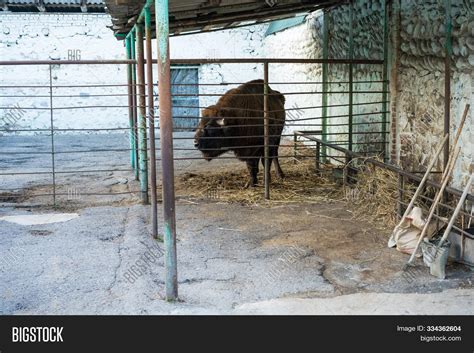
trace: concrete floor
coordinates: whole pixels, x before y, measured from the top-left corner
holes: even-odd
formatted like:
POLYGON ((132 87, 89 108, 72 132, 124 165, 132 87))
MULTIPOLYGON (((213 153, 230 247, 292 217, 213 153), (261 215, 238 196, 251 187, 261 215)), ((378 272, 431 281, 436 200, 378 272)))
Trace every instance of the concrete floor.
MULTIPOLYGON (((127 196, 120 200, 82 197, 57 210, 44 207, 27 207, 31 199, 25 198, 20 208, 17 203, 7 202, 0 206, 0 251, 2 255, 0 278, 0 314, 474 314, 473 271, 466 266, 455 264, 448 265, 447 279, 442 281, 430 276, 419 260, 417 269, 409 277, 401 271, 407 256, 385 246, 391 229, 378 229, 368 223, 355 220, 348 204, 340 201, 305 204, 283 204, 278 206, 229 204, 216 200, 180 198, 177 203, 179 303, 169 303, 163 300, 164 290, 163 244, 150 238, 149 208, 138 204, 136 199, 127 196), (6 221, 3 216, 44 214, 75 211, 79 216, 68 221, 43 224, 23 225, 6 221), (143 273, 129 281, 132 269, 144 258, 143 273)), ((70 183, 91 190, 102 188, 114 191, 116 187, 138 188, 129 172, 94 177, 86 174, 70 175, 70 183), (115 183, 117 178, 126 178, 126 183, 115 183), (106 184, 111 177, 114 182, 106 184)), ((2 181, 2 187, 16 187, 20 190, 48 181, 30 178, 2 181)), ((93 159, 82 158, 74 161, 73 168, 85 168, 93 159)), ((178 173, 187 169, 204 170, 196 164, 178 165, 178 173)), ((229 160, 218 166, 245 168, 244 164, 229 160)), ((127 166, 128 158, 126 154, 109 164, 127 166)), ((21 166, 3 161, 3 170, 12 170, 21 166)), ((32 169, 42 164, 36 159, 23 166, 32 169)), ((15 143, 7 144, 3 139, 1 147, 13 148, 15 143)), ((91 144, 100 144, 100 138, 91 144)))

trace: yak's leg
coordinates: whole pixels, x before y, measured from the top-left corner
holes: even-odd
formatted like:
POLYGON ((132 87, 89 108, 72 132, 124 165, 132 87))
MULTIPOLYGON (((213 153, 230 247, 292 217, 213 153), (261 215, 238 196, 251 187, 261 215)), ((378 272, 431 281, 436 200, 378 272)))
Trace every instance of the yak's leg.
MULTIPOLYGON (((271 170, 272 163, 273 157, 272 159, 272 155, 270 151, 269 166, 269 170, 271 170)), ((260 157, 262 158, 260 159, 262 164, 263 170, 265 170, 265 159, 264 157, 260 157)), ((270 176, 270 181, 271 179, 271 174, 270 176)))
POLYGON ((271 154, 275 164, 275 169, 277 178, 282 179, 285 177, 285 176, 280 166, 278 158, 278 155, 279 141, 277 145, 278 146, 272 147, 273 149, 271 154))
POLYGON ((256 159, 252 158, 253 159, 248 159, 246 162, 250 177, 249 180, 245 186, 246 189, 250 186, 255 187, 257 184, 258 180, 257 176, 259 168, 259 160, 257 157, 256 159))

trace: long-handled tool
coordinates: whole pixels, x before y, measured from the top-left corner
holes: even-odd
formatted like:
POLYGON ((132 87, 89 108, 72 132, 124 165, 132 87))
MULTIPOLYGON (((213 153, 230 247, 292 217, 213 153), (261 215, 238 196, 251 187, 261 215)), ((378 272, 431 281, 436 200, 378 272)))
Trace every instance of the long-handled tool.
POLYGON ((423 189, 424 186, 434 165, 438 159, 439 156, 447 140, 449 135, 447 133, 441 142, 438 147, 433 157, 430 162, 424 175, 414 194, 401 219, 399 223, 395 227, 391 236, 388 242, 388 246, 392 247, 396 245, 396 241, 394 240, 395 236, 404 222, 405 218, 409 215, 414 205, 417 198, 423 189))
POLYGON ((429 213, 422 231, 419 237, 415 248, 409 260, 408 261, 407 265, 410 265, 413 261, 420 246, 422 241, 426 234, 431 220, 434 214, 436 208, 443 194, 455 165, 455 163, 459 155, 460 151, 460 147, 457 147, 454 153, 451 157, 448 165, 443 175, 444 179, 440 188, 436 194, 435 198, 431 206, 429 213))
POLYGON ((440 200, 445 188, 446 187, 458 156, 460 151, 460 147, 456 148, 470 108, 470 104, 466 104, 464 111, 451 148, 451 152, 449 157, 447 163, 446 167, 442 175, 442 185, 436 196, 430 209, 429 215, 421 234, 418 240, 416 247, 409 260, 405 268, 412 263, 420 246, 421 242, 426 234, 428 227, 437 205, 440 200))
POLYGON ((433 253, 433 258, 430 264, 430 273, 435 276, 444 280, 445 276, 445 268, 449 249, 441 249, 448 236, 456 220, 458 215, 462 208, 464 202, 469 192, 472 183, 474 179, 474 175, 471 175, 466 185, 449 222, 442 237, 438 243, 433 253))

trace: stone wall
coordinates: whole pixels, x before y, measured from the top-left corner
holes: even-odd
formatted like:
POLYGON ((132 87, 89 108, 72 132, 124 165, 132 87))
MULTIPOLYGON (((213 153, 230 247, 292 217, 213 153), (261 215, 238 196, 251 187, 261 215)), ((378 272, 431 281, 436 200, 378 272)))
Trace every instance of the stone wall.
MULTIPOLYGON (((419 170, 428 163, 443 135, 444 117, 444 74, 445 14, 444 1, 403 1, 401 5, 400 48, 400 66, 398 70, 398 92, 397 102, 399 141, 398 157, 400 165, 409 170, 419 170)), ((451 136, 452 141, 466 103, 470 103, 474 109, 474 3, 468 1, 452 0, 453 47, 452 66, 451 136)), ((474 114, 472 108, 460 139, 462 151, 455 169, 453 185, 459 187, 465 183, 473 160, 474 142, 472 118, 474 114)), ((438 170, 442 170, 442 160, 437 165, 438 170)))
MULTIPOLYGON (((397 164, 410 171, 423 170, 442 136, 444 120, 444 1, 401 1, 393 0, 393 7, 400 6, 401 23, 397 24, 394 15, 390 19, 389 72, 393 70, 399 78, 395 86, 391 86, 391 99, 393 103, 389 120, 391 125, 387 130, 391 132, 388 148, 394 151, 391 162, 397 164), (393 41, 399 28, 399 42, 393 41)), ((462 187, 472 166, 474 145, 472 117, 474 108, 474 5, 473 1, 452 0, 453 32, 451 134, 452 139, 458 126, 465 104, 470 102, 472 107, 460 140, 462 151, 454 172, 453 186, 462 187)), ((268 36, 265 40, 265 56, 273 57, 322 58, 323 14, 319 12, 308 16, 305 24, 268 36)), ((383 29, 382 2, 378 0, 363 0, 355 2, 353 11, 354 59, 383 59, 383 29)), ((348 4, 328 11, 329 35, 329 58, 348 58, 348 46, 350 10, 348 4)), ((362 105, 354 107, 354 122, 362 125, 354 125, 354 132, 371 132, 382 131, 381 114, 371 114, 381 112, 382 105, 362 105)), ((321 65, 294 66, 271 71, 271 80, 284 81, 318 81, 322 79, 321 65)), ((382 84, 374 82, 382 80, 382 67, 371 65, 354 65, 354 80, 373 82, 356 84, 354 89, 365 91, 382 91, 382 84)), ((347 126, 333 126, 347 123, 346 117, 328 119, 329 133, 341 134, 328 136, 328 140, 347 142, 347 126)), ((347 65, 330 65, 329 78, 331 82, 345 82, 349 78, 347 65)), ((289 97, 290 106, 321 105, 321 94, 301 97, 289 97)), ((382 94, 355 94, 354 103, 382 101, 382 94)), ((357 142, 380 141, 380 134, 360 134, 353 139, 357 142)), ((329 105, 348 103, 347 95, 332 93, 329 98, 329 105)), ((340 116, 348 113, 347 107, 329 108, 328 116, 340 116)), ((307 118, 313 115, 321 116, 321 109, 310 111, 301 111, 300 118, 307 118)), ((330 84, 332 92, 348 90, 347 84, 330 84)), ((312 88, 315 93, 322 89, 315 84, 312 88)), ((355 145, 354 150, 361 150, 361 146, 355 145)), ((437 167, 442 169, 442 160, 437 167)))

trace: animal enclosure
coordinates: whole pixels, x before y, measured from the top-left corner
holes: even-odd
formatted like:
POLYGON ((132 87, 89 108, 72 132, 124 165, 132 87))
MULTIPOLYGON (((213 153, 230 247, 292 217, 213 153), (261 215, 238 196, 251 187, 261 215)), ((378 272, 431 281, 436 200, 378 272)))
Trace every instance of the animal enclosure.
MULTIPOLYGON (((143 86, 132 73, 138 61, 103 61, 99 62, 36 62, 3 64, 2 69, 6 78, 2 87, 2 111, 11 118, 4 125, 2 141, 2 184, 1 189, 3 202, 26 202, 40 205, 91 204, 131 200, 149 191, 150 149, 150 129, 154 127, 157 169, 161 167, 160 128, 157 120, 153 125, 149 116, 144 120, 147 125, 140 125, 140 109, 146 108, 140 100, 149 96, 139 92, 143 86), (90 75, 81 82, 69 82, 68 75, 76 65, 88 65, 90 75), (123 124, 111 127, 107 121, 108 116, 121 117, 123 124), (104 80, 101 71, 122 73, 122 77, 104 80), (20 70, 32 73, 18 81, 20 70), (81 127, 83 119, 87 119, 87 128, 81 127)), ((307 134, 321 138, 326 143, 330 143, 362 153, 366 156, 384 156, 387 142, 386 97, 383 81, 287 82, 271 82, 272 65, 293 64, 319 66, 343 65, 348 68, 357 65, 369 65, 380 72, 384 66, 378 61, 360 61, 286 60, 282 62, 265 60, 252 60, 250 64, 264 67, 270 79, 267 85, 285 96, 285 103, 280 112, 287 117, 281 135, 281 161, 305 158, 326 160, 343 164, 347 162, 339 151, 328 153, 316 143, 304 138, 307 134), (329 95, 338 97, 338 104, 330 104, 329 95)), ((229 90, 245 82, 198 82, 197 72, 187 67, 210 63, 204 60, 177 61, 172 92, 175 160, 177 173, 198 171, 236 161, 232 153, 226 153, 204 166, 203 156, 193 145, 195 131, 202 110, 213 104, 229 90)), ((263 104, 265 95, 262 89, 259 99, 263 105, 252 111, 253 116, 260 117, 252 126, 258 129, 257 144, 252 145, 264 159, 265 137, 264 130, 265 110, 263 104)), ((229 60, 222 64, 232 66, 236 73, 248 66, 250 61, 229 60)), ((153 83, 154 91, 153 101, 157 102, 157 85, 153 83)), ((245 142, 240 146, 234 144, 234 149, 249 147, 245 142)), ((249 137, 237 135, 231 131, 235 140, 249 137)), ((244 162, 234 167, 244 169, 244 162)), ((230 129, 238 129, 240 125, 234 124, 230 129)), ((160 173, 156 173, 158 186, 160 173)))
MULTIPOLYGON (((401 215, 415 185, 420 181, 418 176, 384 163, 387 153, 388 138, 387 83, 384 79, 384 61, 370 60, 320 60, 230 59, 209 63, 209 59, 197 60, 175 60, 171 97, 173 102, 173 146, 177 197, 225 201, 251 202, 269 200, 276 202, 306 201, 339 193, 338 197, 353 198, 364 170, 369 166, 383 169, 395 176, 388 208, 392 219, 401 215), (225 133, 200 138, 213 140, 211 151, 216 153, 211 162, 195 144, 201 112, 214 105, 224 96, 246 82, 202 82, 196 69, 201 65, 230 65, 237 73, 250 65, 261 65, 263 77, 256 77, 257 92, 237 94, 241 107, 225 107, 234 122, 224 127, 214 123, 218 119, 230 119, 226 114, 208 119, 214 124, 209 131, 225 131, 225 133), (306 81, 282 82, 272 79, 272 67, 285 65, 311 65, 323 72, 336 65, 343 73, 341 81, 306 81), (280 160, 285 177, 270 172, 271 160, 280 160), (272 108, 268 101, 281 94, 285 104, 272 108), (378 73, 376 80, 368 80, 363 76, 366 71, 378 73), (258 176, 255 185, 246 190, 251 174, 258 176), (284 123, 271 118, 273 113, 285 115, 284 123), (254 160, 253 168, 258 168, 261 161, 263 173, 245 167, 254 160), (249 99, 256 99, 258 106, 248 106, 249 99), (246 156, 238 152, 243 149, 251 150, 246 156), (271 134, 275 126, 282 133, 271 134), (330 188, 322 188, 329 181, 330 188)), ((139 60, 120 61, 3 63, 3 72, 9 72, 2 89, 2 109, 9 118, 3 130, 2 142, 1 199, 3 203, 71 208, 95 205, 151 202, 155 208, 161 200, 161 131, 157 117, 158 107, 150 110, 149 102, 158 103, 158 84, 137 78, 139 60), (68 82, 68 73, 76 65, 88 65, 91 75, 82 82, 68 82), (122 76, 104 82, 101 71, 118 71, 122 76), (110 126, 107 116, 121 116, 122 125, 110 126), (88 119, 88 128, 75 125, 84 117, 88 119), (19 82, 18 70, 32 72, 19 82), (158 197, 151 197, 154 188, 158 197)), ((448 187, 449 198, 440 204, 435 215, 439 223, 452 209, 461 192, 448 187)), ((462 230, 468 219, 468 197, 461 213, 461 223, 456 228, 464 237, 469 235, 462 230)), ((433 192, 427 189, 422 197, 426 208, 433 202, 433 192)), ((428 187, 435 191, 440 186, 432 181, 428 187)), ((379 180, 376 189, 391 180, 379 180)))

